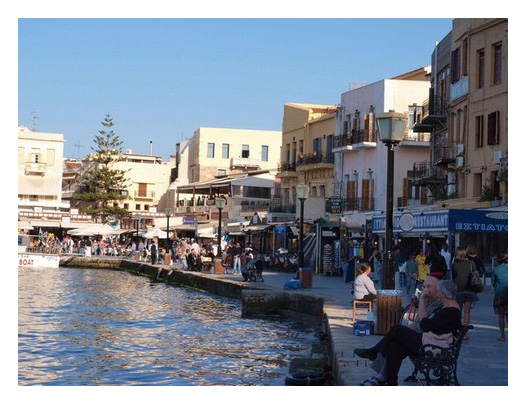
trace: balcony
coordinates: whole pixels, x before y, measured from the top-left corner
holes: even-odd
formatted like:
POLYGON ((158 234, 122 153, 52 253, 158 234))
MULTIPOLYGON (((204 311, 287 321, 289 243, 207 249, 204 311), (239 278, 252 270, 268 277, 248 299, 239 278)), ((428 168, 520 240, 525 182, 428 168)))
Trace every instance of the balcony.
POLYGON ((231 169, 240 168, 245 168, 243 169, 252 168, 260 168, 260 163, 258 159, 248 158, 243 158, 237 157, 239 158, 231 158, 230 163, 231 169))
POLYGON ((301 155, 298 159, 296 166, 297 171, 312 169, 328 168, 333 169, 334 167, 334 154, 332 153, 324 154, 320 152, 315 152, 311 154, 301 155))
POLYGON ((155 197, 155 191, 135 191, 134 196, 135 199, 146 199, 153 200, 155 197))
POLYGON ((349 150, 355 150, 365 148, 375 148, 377 143, 376 144, 375 132, 373 131, 363 129, 361 130, 353 131, 334 137, 333 142, 333 152, 337 152, 349 150))
POLYGON ((242 200, 241 203, 241 212, 251 212, 253 213, 257 211, 269 211, 270 206, 270 202, 268 201, 256 201, 242 200))
POLYGON ((374 204, 375 202, 374 198, 362 197, 363 198, 344 199, 342 206, 343 211, 370 211, 374 210, 374 204))
POLYGON ((436 166, 447 167, 451 164, 456 164, 456 144, 452 142, 445 138, 441 137, 441 138, 435 140, 433 147, 433 151, 434 163, 436 166))
POLYGON ((34 174, 39 175, 44 175, 46 171, 46 163, 25 162, 25 174, 28 175, 34 174))
POLYGON ((433 166, 432 167, 428 161, 423 161, 414 163, 413 170, 413 184, 417 186, 429 186, 444 185, 445 183, 444 171, 441 167, 433 166))
POLYGON ((442 128, 446 126, 447 116, 449 109, 449 101, 447 98, 436 101, 439 105, 435 107, 433 102, 431 103, 433 99, 433 89, 431 88, 430 96, 429 99, 425 100, 420 108, 421 108, 421 120, 413 125, 413 131, 417 133, 428 133, 442 128))

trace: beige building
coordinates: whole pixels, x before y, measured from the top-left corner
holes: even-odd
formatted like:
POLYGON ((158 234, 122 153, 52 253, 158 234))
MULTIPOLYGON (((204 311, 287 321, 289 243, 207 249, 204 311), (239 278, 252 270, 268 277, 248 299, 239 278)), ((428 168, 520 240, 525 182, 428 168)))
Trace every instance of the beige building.
POLYGON ((62 166, 64 143, 64 134, 35 132, 23 126, 18 126, 18 208, 32 210, 37 206, 38 210, 49 209, 57 210, 63 208, 69 208, 69 202, 62 202, 62 166))
POLYGON ((508 19, 454 19, 453 24, 451 54, 451 89, 449 123, 449 135, 455 146, 455 166, 459 198, 486 201, 501 200, 507 202, 508 118, 508 19))
POLYGON ((196 130, 190 150, 188 173, 188 178, 190 182, 210 180, 218 176, 224 176, 254 170, 272 170, 276 168, 280 158, 281 132, 277 131, 213 128, 201 127, 196 130))
POLYGON ((334 168, 333 139, 335 131, 337 106, 326 105, 291 103, 286 103, 284 107, 282 142, 282 159, 277 176, 281 179, 280 195, 276 200, 278 212, 288 212, 297 213, 299 205, 297 205, 296 184, 305 184, 309 186, 309 197, 305 206, 305 218, 317 219, 325 215, 325 199, 333 194, 334 180, 334 168))

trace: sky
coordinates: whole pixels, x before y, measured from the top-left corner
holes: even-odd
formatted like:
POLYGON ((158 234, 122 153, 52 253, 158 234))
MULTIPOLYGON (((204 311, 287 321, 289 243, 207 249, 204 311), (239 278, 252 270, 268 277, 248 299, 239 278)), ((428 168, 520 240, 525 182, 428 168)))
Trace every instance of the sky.
POLYGON ((452 19, 401 18, 395 19, 352 18, 210 19, 138 19, 20 18, 18 22, 18 123, 36 131, 65 134, 64 157, 83 158, 95 146, 94 137, 103 128, 101 122, 107 113, 114 119, 114 130, 123 142, 123 149, 130 149, 135 153, 160 155, 166 161, 175 151, 175 144, 185 138, 191 138, 198 127, 217 127, 282 131, 283 105, 289 102, 339 105, 342 93, 348 91, 350 83, 372 83, 429 65, 435 45, 452 30, 452 19))

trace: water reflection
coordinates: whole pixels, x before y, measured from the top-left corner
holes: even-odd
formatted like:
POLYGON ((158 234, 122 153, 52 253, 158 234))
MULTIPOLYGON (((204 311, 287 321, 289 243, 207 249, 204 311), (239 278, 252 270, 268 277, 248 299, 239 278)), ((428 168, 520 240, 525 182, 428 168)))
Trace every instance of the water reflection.
POLYGON ((242 319, 240 301, 212 296, 188 289, 152 282, 148 279, 117 271, 61 268, 37 270, 19 269, 19 385, 282 385, 288 370, 288 361, 295 356, 309 353, 310 345, 316 340, 313 331, 279 320, 242 319))

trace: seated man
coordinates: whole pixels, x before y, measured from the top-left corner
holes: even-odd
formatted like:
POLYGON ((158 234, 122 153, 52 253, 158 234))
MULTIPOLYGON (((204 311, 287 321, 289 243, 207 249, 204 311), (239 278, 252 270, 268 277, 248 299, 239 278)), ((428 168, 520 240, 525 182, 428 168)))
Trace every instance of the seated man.
POLYGON ((445 338, 461 329, 461 310, 455 299, 456 293, 456 285, 451 281, 438 281, 435 277, 429 276, 425 282, 419 305, 419 314, 421 318, 419 325, 421 333, 402 325, 395 325, 386 336, 372 348, 366 349, 355 349, 355 353, 360 357, 375 360, 380 355, 385 358, 382 370, 374 377, 365 381, 361 385, 382 385, 397 386, 398 374, 403 359, 407 357, 416 358, 419 354, 419 350, 423 343, 424 334, 436 335, 445 338), (432 316, 428 316, 427 306, 428 300, 433 296, 440 300, 443 305, 432 316))

